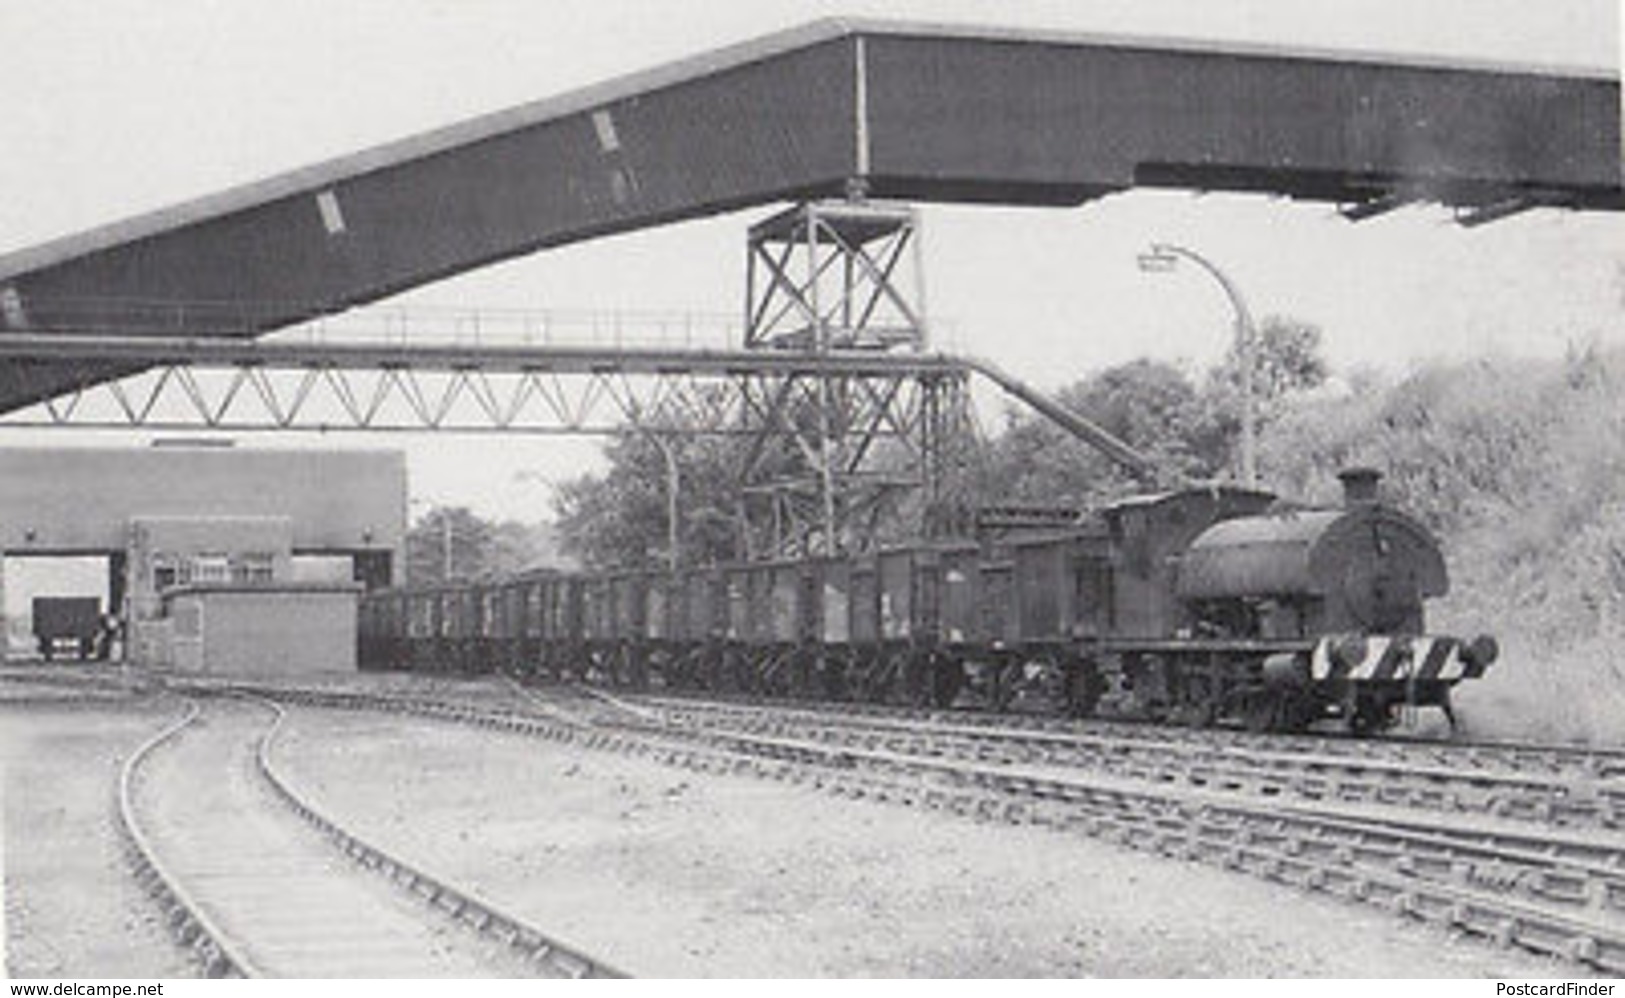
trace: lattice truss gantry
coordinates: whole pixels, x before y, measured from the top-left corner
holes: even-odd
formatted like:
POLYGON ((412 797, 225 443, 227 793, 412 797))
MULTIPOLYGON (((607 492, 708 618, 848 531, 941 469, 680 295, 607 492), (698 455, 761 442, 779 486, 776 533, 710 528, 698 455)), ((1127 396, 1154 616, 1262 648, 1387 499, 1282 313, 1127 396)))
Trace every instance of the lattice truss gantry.
POLYGON ((965 495, 966 473, 976 439, 965 370, 886 379, 842 377, 791 378, 754 386, 743 414, 750 429, 740 476, 752 553, 765 556, 818 553, 869 548, 883 540, 950 535, 965 527, 969 498, 965 495))
MULTIPOLYGON (((786 380, 743 412, 752 437, 741 475, 753 550, 778 554, 824 553, 871 546, 891 528, 914 536, 953 533, 964 521, 959 487, 972 427, 964 374, 876 384, 836 377, 786 380)), ((910 206, 854 200, 798 204, 757 223, 748 232, 744 342, 748 350, 816 356, 839 350, 892 356, 916 354, 929 344, 917 214, 910 206)))
POLYGON ((866 403, 851 416, 883 438, 906 433, 912 422, 898 411, 869 412, 883 400, 910 399, 909 381, 964 377, 964 366, 951 358, 829 354, 818 358, 739 351, 696 351, 626 348, 374 346, 13 334, 0 337, 0 370, 25 381, 31 364, 81 362, 94 373, 57 398, 0 416, 0 426, 114 429, 215 429, 234 432, 315 430, 496 432, 552 434, 614 434, 645 426, 715 435, 752 436, 763 422, 777 423, 770 400, 786 396, 786 386, 836 379, 866 403), (109 365, 135 372, 118 379, 102 380, 109 365))
POLYGON ((30 364, 78 362, 91 372, 70 393, 0 417, 0 426, 117 429, 598 434, 645 433, 658 440, 676 434, 735 438, 750 551, 761 556, 824 549, 826 536, 853 548, 873 544, 887 526, 910 535, 947 532, 964 520, 960 489, 952 477, 970 452, 975 427, 967 385, 971 369, 962 361, 940 356, 875 352, 699 351, 622 348, 380 346, 88 337, 0 335, 0 368, 24 378, 30 364), (101 380, 109 365, 138 372, 121 379, 101 380))

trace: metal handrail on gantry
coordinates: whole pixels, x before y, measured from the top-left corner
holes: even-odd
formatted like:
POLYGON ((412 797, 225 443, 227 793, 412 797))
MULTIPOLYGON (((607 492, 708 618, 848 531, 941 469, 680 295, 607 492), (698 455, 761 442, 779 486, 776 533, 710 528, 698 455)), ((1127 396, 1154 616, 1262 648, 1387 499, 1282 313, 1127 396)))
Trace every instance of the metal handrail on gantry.
MULTIPOLYGON (((197 428, 250 430, 386 431, 395 429, 528 432, 616 432, 628 417, 668 412, 607 384, 619 379, 651 378, 651 397, 677 399, 682 385, 697 379, 820 377, 899 379, 978 375, 1139 476, 1151 474, 1151 461, 1101 427, 986 360, 940 353, 895 353, 864 350, 802 351, 576 347, 572 346, 322 343, 46 334, 0 334, 0 362, 13 364, 92 365, 98 371, 108 363, 144 370, 148 385, 138 389, 94 375, 56 399, 0 417, 0 426, 108 428, 197 428), (504 388, 546 396, 539 380, 576 376, 600 381, 599 397, 621 420, 595 427, 566 419, 549 428, 513 423, 525 400, 497 399, 489 376, 508 375, 504 388), (385 425, 366 418, 379 390, 402 392, 415 425, 385 425), (466 393, 475 401, 470 411, 486 418, 485 426, 447 424, 445 392, 466 393), (301 420, 300 407, 310 406, 324 389, 350 418, 339 422, 301 420), (358 391, 346 376, 367 371, 385 379, 389 388, 358 391), (441 398, 428 398, 422 384, 405 380, 418 374, 445 376, 434 386, 441 398), (114 405, 96 411, 85 402, 95 392, 107 393, 114 405), (196 375, 204 370, 224 373, 218 385, 206 385, 196 375), (295 375, 291 382, 272 382, 276 372, 295 375)), ((728 433, 726 418, 692 423, 692 432, 728 433)))

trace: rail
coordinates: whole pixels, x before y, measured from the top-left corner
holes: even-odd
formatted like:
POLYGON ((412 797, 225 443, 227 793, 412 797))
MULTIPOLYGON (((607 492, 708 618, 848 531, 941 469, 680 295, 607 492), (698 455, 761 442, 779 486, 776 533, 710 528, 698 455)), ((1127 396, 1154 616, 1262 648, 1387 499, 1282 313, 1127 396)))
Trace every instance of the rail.
POLYGON ((1474 770, 1306 751, 1291 752, 1220 742, 1187 742, 1100 732, 1069 733, 992 727, 950 721, 929 721, 861 715, 841 716, 839 729, 833 728, 829 713, 783 706, 772 709, 715 705, 702 700, 638 696, 632 706, 650 705, 662 711, 667 720, 781 736, 817 731, 829 740, 862 748, 930 747, 957 757, 1061 765, 1170 784, 1220 788, 1279 798, 1291 795, 1307 799, 1404 805, 1415 808, 1519 818, 1568 826, 1585 825, 1612 830, 1625 823, 1625 784, 1583 787, 1581 782, 1548 774, 1474 770))
POLYGON ((189 699, 184 715, 144 743, 125 761, 118 778, 116 803, 119 828, 128 843, 138 882, 158 901, 176 938, 198 954, 209 976, 264 977, 264 973, 210 916, 162 860, 137 819, 133 791, 137 770, 152 753, 195 722, 199 715, 199 704, 189 699))
POLYGON ((308 823, 335 842, 339 849, 353 860, 457 918, 461 918, 481 932, 502 941, 531 960, 569 978, 623 978, 627 975, 542 931, 471 892, 458 888, 348 831, 297 792, 285 775, 278 772, 271 757, 288 715, 283 705, 263 695, 250 698, 274 711, 275 721, 259 743, 256 759, 258 770, 285 804, 308 823))

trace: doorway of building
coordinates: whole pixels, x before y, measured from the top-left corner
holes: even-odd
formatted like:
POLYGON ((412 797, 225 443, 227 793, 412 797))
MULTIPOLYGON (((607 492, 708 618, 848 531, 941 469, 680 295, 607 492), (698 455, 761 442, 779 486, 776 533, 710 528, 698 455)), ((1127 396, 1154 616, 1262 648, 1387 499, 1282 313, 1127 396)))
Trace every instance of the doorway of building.
POLYGON ((116 659, 123 657, 116 620, 123 594, 122 579, 115 579, 116 555, 8 555, 0 560, 0 615, 1 653, 6 660, 35 660, 48 657, 53 661, 116 659))

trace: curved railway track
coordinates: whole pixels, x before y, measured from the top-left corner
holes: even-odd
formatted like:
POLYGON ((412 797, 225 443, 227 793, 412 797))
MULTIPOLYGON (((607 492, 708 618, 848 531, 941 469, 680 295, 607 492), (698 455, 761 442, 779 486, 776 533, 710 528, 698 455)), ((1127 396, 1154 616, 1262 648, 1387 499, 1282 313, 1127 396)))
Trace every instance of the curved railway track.
POLYGON ((1382 907, 1413 918, 1613 973, 1625 972, 1625 845, 1612 836, 1595 836, 1504 820, 1433 819, 1407 807, 1303 804, 1047 766, 956 758, 946 753, 917 754, 845 744, 840 733, 796 737, 667 723, 657 707, 598 692, 570 694, 561 702, 535 695, 525 712, 347 692, 282 690, 282 697, 333 707, 404 712, 590 748, 621 752, 703 772, 744 774, 794 782, 842 796, 937 809, 991 821, 1032 824, 1088 835, 1181 859, 1215 864, 1297 887, 1382 907))
POLYGON ((195 950, 208 973, 215 976, 378 977, 465 977, 490 975, 619 976, 615 971, 466 892, 457 889, 359 839, 313 807, 276 767, 273 748, 287 713, 279 704, 213 700, 203 709, 193 700, 184 715, 134 752, 120 772, 117 813, 141 881, 159 902, 177 938, 195 950), (455 922, 478 932, 446 931, 455 922))

